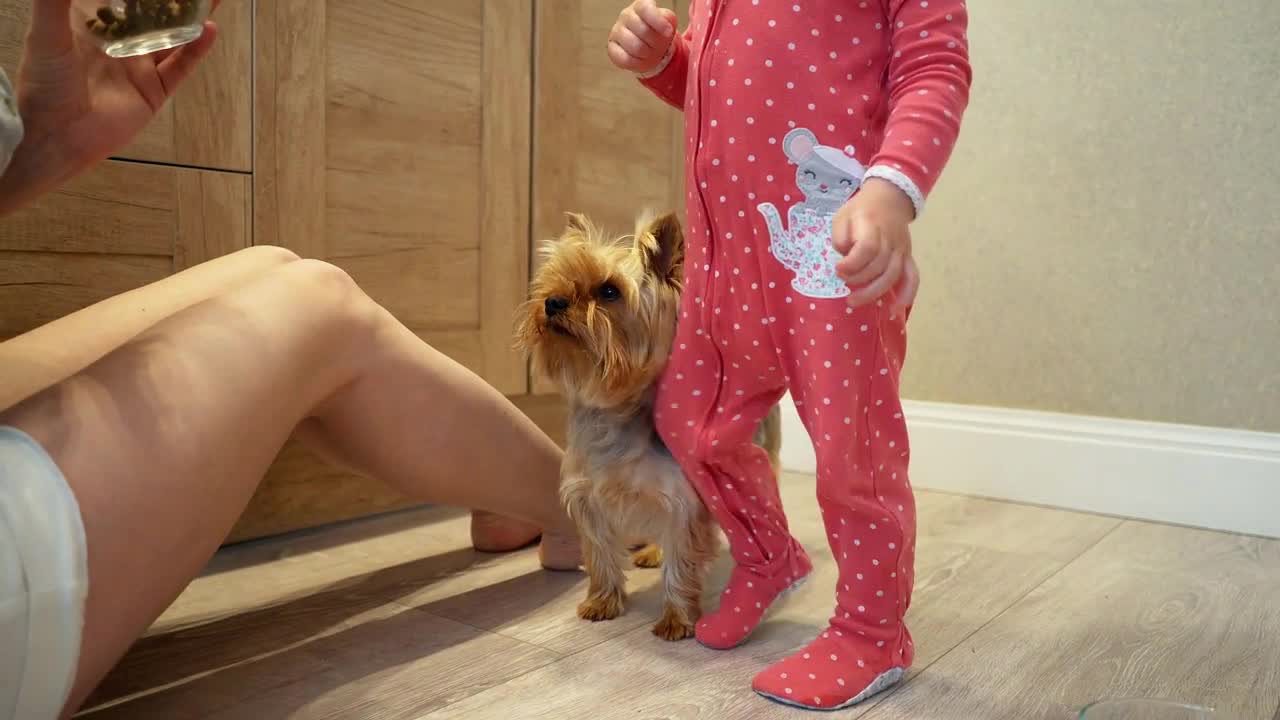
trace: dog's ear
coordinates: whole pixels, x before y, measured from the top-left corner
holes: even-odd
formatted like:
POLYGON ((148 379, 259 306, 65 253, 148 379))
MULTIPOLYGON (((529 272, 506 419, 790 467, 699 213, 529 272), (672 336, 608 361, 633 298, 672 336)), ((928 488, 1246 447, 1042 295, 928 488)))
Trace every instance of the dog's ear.
POLYGON ((592 226, 590 221, 584 214, 573 212, 566 212, 566 235, 571 234, 587 235, 591 232, 592 226))
POLYGON ((684 243, 683 232, 678 218, 673 212, 651 219, 642 217, 636 236, 636 241, 645 263, 646 271, 665 282, 679 286, 682 281, 684 254, 684 243))

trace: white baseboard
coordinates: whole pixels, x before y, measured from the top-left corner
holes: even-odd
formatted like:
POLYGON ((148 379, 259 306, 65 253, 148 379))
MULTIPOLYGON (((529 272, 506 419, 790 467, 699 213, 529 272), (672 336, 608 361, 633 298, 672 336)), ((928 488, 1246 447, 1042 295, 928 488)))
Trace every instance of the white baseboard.
MULTIPOLYGON (((936 403, 907 402, 904 409, 911 437, 911 479, 915 487, 1148 520, 1280 538, 1280 434, 936 403)), ((790 401, 783 401, 783 466, 796 472, 814 472, 817 463, 801 421, 790 401)))

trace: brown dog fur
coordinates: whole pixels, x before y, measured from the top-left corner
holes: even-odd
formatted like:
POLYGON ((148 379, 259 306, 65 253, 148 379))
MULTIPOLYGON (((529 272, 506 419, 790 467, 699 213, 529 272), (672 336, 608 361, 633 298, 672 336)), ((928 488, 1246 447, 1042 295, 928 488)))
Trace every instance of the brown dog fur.
MULTIPOLYGON (((571 215, 562 237, 543 245, 543 263, 533 279, 530 299, 521 312, 518 343, 531 354, 535 372, 557 384, 568 400, 570 413, 566 454, 563 464, 561 495, 583 539, 585 566, 590 579, 587 597, 578 607, 579 617, 591 620, 611 620, 624 612, 626 596, 623 567, 628 557, 637 567, 663 567, 664 611, 652 632, 668 641, 690 637, 701 612, 700 601, 706 568, 717 552, 718 536, 712 519, 654 429, 652 417, 656 383, 670 353, 677 320, 683 268, 683 233, 675 215, 641 219, 633 236, 610 239, 582 215, 571 215)), ((776 469, 780 443, 780 419, 776 407, 757 430, 757 443, 766 449, 776 469)))

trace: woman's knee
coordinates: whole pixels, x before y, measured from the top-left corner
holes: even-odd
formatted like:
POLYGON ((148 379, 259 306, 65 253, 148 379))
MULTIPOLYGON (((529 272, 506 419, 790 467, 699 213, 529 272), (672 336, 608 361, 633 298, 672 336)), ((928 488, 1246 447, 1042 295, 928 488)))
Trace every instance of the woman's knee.
POLYGON ((355 322, 367 322, 382 310, 363 290, 347 271, 332 263, 316 259, 299 259, 277 269, 272 275, 273 279, 282 282, 292 303, 309 308, 316 312, 329 313, 344 321, 355 322))
POLYGON ((227 256, 252 266, 266 270, 275 268, 301 260, 300 256, 288 248, 272 245, 255 245, 234 252, 227 256))

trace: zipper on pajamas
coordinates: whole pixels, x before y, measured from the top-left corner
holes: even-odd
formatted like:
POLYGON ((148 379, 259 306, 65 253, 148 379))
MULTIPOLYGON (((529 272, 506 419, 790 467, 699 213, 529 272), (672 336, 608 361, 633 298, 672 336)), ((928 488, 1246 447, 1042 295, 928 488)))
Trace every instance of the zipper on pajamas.
MULTIPOLYGON (((724 359, 713 331, 715 315, 712 305, 720 299, 716 292, 717 248, 714 242, 715 234, 712 217, 702 184, 704 156, 702 139, 706 121, 706 98, 705 85, 700 78, 695 78, 698 91, 698 130, 694 152, 694 175, 695 189, 704 215, 706 229, 708 301, 703 306, 707 336, 713 348, 717 364, 716 373, 717 379, 711 402, 697 439, 697 453, 699 457, 708 457, 709 430, 720 403, 724 384, 724 359)), ((699 49, 697 71, 700 76, 705 72, 708 47, 714 47, 716 29, 724 6, 724 0, 719 0, 715 11, 708 20, 709 24, 704 41, 699 49)))

